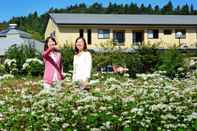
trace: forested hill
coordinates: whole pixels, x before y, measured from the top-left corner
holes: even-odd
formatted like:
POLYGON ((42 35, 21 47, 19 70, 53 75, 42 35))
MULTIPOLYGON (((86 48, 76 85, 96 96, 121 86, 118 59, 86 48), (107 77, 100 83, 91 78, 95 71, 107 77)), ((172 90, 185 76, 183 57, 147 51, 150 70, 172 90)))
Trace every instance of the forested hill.
POLYGON ((153 6, 150 4, 146 6, 144 4, 138 5, 134 3, 128 4, 121 4, 109 3, 108 6, 103 6, 103 5, 99 3, 95 3, 89 6, 83 3, 82 4, 72 5, 68 7, 59 9, 55 8, 50 9, 45 13, 39 16, 37 12, 32 13, 27 16, 15 17, 14 17, 5 24, 11 23, 15 23, 18 24, 18 28, 22 30, 26 31, 32 34, 33 38, 40 40, 44 40, 44 34, 45 30, 48 20, 48 13, 90 13, 119 14, 152 14, 173 15, 197 15, 197 10, 191 5, 186 4, 181 6, 178 6, 174 7, 172 3, 173 2, 168 2, 167 4, 162 7, 157 6, 159 5, 153 6))
POLYGON ((6 23, 0 23, 0 30, 2 30, 6 28, 6 23))

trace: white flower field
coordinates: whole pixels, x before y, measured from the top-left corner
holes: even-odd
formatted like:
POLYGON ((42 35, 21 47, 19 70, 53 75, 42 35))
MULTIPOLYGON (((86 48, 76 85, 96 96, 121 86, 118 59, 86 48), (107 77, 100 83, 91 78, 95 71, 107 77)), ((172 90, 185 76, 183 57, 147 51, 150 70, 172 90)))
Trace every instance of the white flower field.
POLYGON ((197 80, 195 72, 188 74, 187 78, 183 79, 173 78, 175 79, 170 79, 162 74, 162 72, 156 72, 152 74, 138 74, 136 79, 129 78, 127 74, 123 75, 101 74, 93 74, 89 91, 81 90, 71 83, 71 73, 65 73, 66 77, 61 87, 59 83, 51 90, 44 90, 42 86, 42 81, 38 79, 31 80, 26 78, 16 79, 12 77, 6 77, 0 81, 0 129, 4 131, 13 130, 13 131, 22 130, 41 130, 45 131, 58 130, 66 130, 70 131, 75 130, 82 130, 99 131, 103 130, 116 131, 137 131, 155 131, 176 130, 180 131, 189 130, 197 130, 197 80))

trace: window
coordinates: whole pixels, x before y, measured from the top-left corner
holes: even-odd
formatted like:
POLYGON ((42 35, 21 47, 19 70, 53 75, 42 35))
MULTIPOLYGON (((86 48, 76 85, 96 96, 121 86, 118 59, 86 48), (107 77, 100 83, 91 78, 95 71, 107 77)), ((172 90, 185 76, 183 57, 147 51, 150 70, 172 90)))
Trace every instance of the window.
POLYGON ((54 31, 49 35, 54 38, 56 37, 56 32, 54 31))
POLYGON ((164 31, 164 35, 171 35, 172 34, 172 30, 168 29, 165 29, 164 31))
POLYGON ((114 31, 113 34, 113 42, 114 42, 118 45, 123 45, 125 40, 125 35, 124 31, 114 31))
POLYGON ((175 37, 176 39, 183 38, 181 39, 186 38, 186 30, 184 29, 179 29, 175 30, 175 37))
POLYGON ((110 35, 110 31, 106 29, 101 29, 103 30, 98 30, 98 38, 101 39, 108 39, 110 35))
POLYGON ((197 28, 196 30, 196 40, 197 38, 197 28))
POLYGON ((79 31, 79 36, 82 37, 83 37, 84 33, 84 31, 85 30, 81 29, 79 31))
POLYGON ((92 33, 91 29, 88 29, 87 32, 87 38, 88 44, 92 44, 92 33))
POLYGON ((151 39, 158 39, 159 37, 159 31, 157 30, 148 30, 148 38, 151 39))

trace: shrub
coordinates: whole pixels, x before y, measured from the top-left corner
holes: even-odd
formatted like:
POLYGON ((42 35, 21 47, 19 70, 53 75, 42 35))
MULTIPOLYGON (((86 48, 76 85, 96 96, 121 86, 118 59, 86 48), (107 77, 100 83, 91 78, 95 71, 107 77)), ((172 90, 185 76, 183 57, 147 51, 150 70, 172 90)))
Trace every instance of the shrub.
POLYGON ((150 46, 143 46, 137 50, 138 58, 139 56, 141 61, 142 67, 142 68, 140 72, 142 73, 153 72, 155 71, 155 67, 157 64, 159 60, 159 53, 157 48, 156 50, 156 48, 153 44, 152 46, 148 47, 150 46))
POLYGON ((167 50, 163 53, 160 55, 159 62, 157 65, 157 69, 159 70, 166 71, 166 75, 170 77, 170 78, 174 78, 176 76, 181 77, 185 76, 183 74, 186 70, 187 69, 183 66, 184 64, 184 59, 183 55, 174 48, 167 50))
POLYGON ((0 75, 4 75, 2 74, 6 73, 5 68, 6 67, 2 64, 0 64, 0 75))
POLYGON ((72 47, 68 47, 64 46, 61 50, 63 64, 63 68, 64 72, 69 72, 67 71, 72 70, 73 64, 74 51, 72 47))
POLYGON ((139 55, 140 54, 132 53, 128 55, 126 61, 126 67, 130 70, 128 72, 131 77, 136 77, 136 73, 140 73, 143 72, 143 64, 139 55))
POLYGON ((111 52, 99 53, 93 53, 93 64, 94 70, 95 70, 100 67, 105 67, 109 65, 116 65, 124 67, 126 67, 130 70, 128 72, 130 76, 135 77, 135 75, 136 73, 141 71, 142 66, 140 58, 138 55, 139 54, 125 52, 115 51, 111 52))
POLYGON ((29 75, 34 76, 42 75, 43 71, 43 63, 40 59, 36 58, 28 58, 30 59, 26 59, 26 61, 23 65, 22 70, 29 75))
POLYGON ((9 74, 5 74, 1 76, 0 77, 1 82, 3 80, 7 80, 15 78, 14 77, 14 75, 9 74))
POLYGON ((17 63, 16 65, 16 60, 14 59, 6 59, 4 62, 5 71, 10 74, 17 74, 18 72, 17 63))
POLYGON ((15 59, 16 61, 17 68, 19 69, 19 73, 21 73, 22 65, 25 63, 26 59, 31 58, 36 58, 34 57, 41 58, 41 54, 37 52, 35 48, 30 44, 31 45, 21 45, 19 46, 15 45, 11 46, 5 54, 5 57, 9 59, 15 59))

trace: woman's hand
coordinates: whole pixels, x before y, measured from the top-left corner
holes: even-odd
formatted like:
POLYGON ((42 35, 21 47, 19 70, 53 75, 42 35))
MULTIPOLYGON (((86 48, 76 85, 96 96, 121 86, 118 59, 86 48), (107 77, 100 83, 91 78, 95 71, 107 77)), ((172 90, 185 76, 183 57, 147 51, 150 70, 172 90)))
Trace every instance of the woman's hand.
POLYGON ((49 47, 51 50, 60 50, 58 46, 56 45, 49 47))

